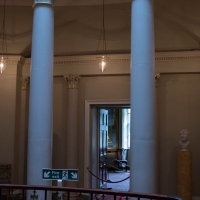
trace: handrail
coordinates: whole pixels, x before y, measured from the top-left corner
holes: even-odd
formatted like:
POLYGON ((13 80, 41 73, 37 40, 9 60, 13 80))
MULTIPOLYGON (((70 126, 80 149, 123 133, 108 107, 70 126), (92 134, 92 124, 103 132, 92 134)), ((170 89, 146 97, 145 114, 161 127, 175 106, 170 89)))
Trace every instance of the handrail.
MULTIPOLYGON (((180 198, 175 196, 171 196, 156 194, 137 193, 120 191, 116 191, 97 189, 78 188, 64 187, 51 186, 49 187, 45 186, 31 185, 24 185, 6 184, 0 184, 0 194, 2 189, 10 189, 15 190, 13 189, 30 190, 34 190, 53 191, 72 192, 82 193, 97 194, 102 194, 113 195, 114 197, 119 196, 131 197, 135 197, 139 199, 141 198, 148 199, 168 200, 183 200, 180 198)), ((1 195, 0 198, 1 200, 1 195)))

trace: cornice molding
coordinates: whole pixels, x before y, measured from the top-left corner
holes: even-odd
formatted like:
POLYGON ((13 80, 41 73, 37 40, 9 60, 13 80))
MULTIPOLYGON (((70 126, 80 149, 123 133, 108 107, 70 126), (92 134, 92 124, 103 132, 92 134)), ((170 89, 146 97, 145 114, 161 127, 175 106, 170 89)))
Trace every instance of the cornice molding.
POLYGON ((20 56, 8 56, 7 64, 16 65, 20 63, 20 64, 24 64, 26 60, 24 57, 20 56))
POLYGON ((192 56, 185 55, 183 56, 173 56, 159 57, 155 57, 155 61, 175 61, 190 60, 200 60, 200 55, 198 56, 194 56, 190 55, 192 56))
MULTIPOLYGON (((93 64, 93 63, 97 64, 98 62, 98 60, 67 60, 65 61, 54 61, 54 65, 70 64, 93 64)), ((127 62, 130 62, 130 59, 110 59, 106 62, 111 63, 127 62)))
MULTIPOLYGON (((189 60, 187 61, 196 60, 200 60, 200 51, 197 51, 193 52, 171 52, 155 53, 155 61, 182 61, 189 60)), ((98 61, 95 56, 89 55, 91 56, 67 56, 55 57, 54 60, 54 65, 56 66, 60 65, 64 65, 71 64, 69 65, 76 64, 84 64, 82 65, 89 64, 96 64, 99 62, 98 61)), ((109 58, 108 63, 117 63, 130 62, 130 54, 111 54, 113 55, 109 55, 109 58)), ((25 65, 30 65, 31 59, 29 58, 27 59, 26 60, 25 65)))
POLYGON ((62 60, 64 61, 61 60, 59 61, 54 61, 54 65, 61 65, 65 64, 63 65, 68 64, 87 64, 98 63, 98 61, 94 60, 62 60))

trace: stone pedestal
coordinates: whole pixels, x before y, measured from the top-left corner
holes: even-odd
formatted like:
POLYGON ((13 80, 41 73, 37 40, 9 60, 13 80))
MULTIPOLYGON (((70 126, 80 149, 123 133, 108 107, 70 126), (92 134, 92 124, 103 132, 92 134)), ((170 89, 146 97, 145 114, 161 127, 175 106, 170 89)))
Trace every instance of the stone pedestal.
POLYGON ((192 198, 192 155, 190 151, 179 151, 178 154, 178 196, 182 198, 184 200, 191 200, 192 198))

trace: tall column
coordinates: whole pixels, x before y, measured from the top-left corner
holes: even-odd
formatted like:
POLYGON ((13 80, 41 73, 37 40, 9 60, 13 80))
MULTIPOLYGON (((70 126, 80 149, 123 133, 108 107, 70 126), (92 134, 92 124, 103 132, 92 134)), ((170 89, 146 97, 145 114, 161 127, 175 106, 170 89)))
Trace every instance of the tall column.
MULTIPOLYGON (((54 45, 54 15, 53 0, 35 0, 33 8, 34 8, 33 25, 32 46, 31 65, 30 88, 29 115, 28 142, 27 174, 27 185, 44 185, 49 186, 51 185, 51 181, 42 180, 42 168, 51 168, 52 164, 52 126, 53 94, 53 63, 54 51, 53 53, 54 45)), ((43 195, 39 195, 39 199, 44 199, 43 195)))
POLYGON ((30 82, 30 77, 22 77, 24 76, 20 77, 21 81, 21 85, 20 106, 20 115, 17 115, 18 117, 20 116, 20 120, 18 134, 14 134, 17 135, 19 142, 19 157, 17 157, 19 168, 18 170, 19 178, 18 184, 25 184, 26 182, 26 175, 24 172, 26 167, 25 167, 27 163, 25 158, 27 155, 27 145, 26 147, 27 139, 27 129, 28 113, 29 100, 30 82))
POLYGON ((131 150, 130 165, 131 169, 130 188, 130 192, 135 192, 156 193, 156 167, 157 163, 156 154, 156 140, 155 117, 155 84, 154 61, 154 21, 153 0, 132 0, 131 35, 131 150))
MULTIPOLYGON (((67 82, 68 93, 67 106, 67 125, 66 144, 66 168, 69 169, 78 169, 79 164, 78 163, 78 149, 79 142, 78 144, 79 139, 78 134, 78 92, 79 86, 80 76, 79 76, 69 75, 71 76, 66 76, 64 77, 67 82)), ((67 182, 67 186, 70 187, 78 187, 78 182, 76 181, 69 181, 71 182, 67 182)))

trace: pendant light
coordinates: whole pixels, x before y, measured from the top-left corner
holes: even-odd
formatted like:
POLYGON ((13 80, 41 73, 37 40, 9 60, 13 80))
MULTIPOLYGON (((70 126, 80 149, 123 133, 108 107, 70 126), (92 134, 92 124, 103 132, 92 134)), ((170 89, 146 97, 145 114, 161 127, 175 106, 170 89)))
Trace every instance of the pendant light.
POLYGON ((0 34, 1 44, 1 49, 0 64, 0 73, 1 73, 5 70, 8 58, 7 55, 7 49, 6 34, 5 27, 6 23, 5 10, 6 0, 4 0, 3 11, 3 19, 2 26, 0 34))
POLYGON ((105 18, 104 14, 105 16, 104 5, 104 0, 103 1, 103 6, 102 4, 103 9, 103 13, 102 26, 100 33, 100 34, 97 50, 97 55, 99 52, 99 47, 102 41, 102 55, 97 56, 98 61, 99 63, 99 67, 102 72, 104 72, 105 68, 106 70, 107 65, 107 61, 109 58, 107 57, 106 46, 105 28, 105 19, 103 18, 105 18))

